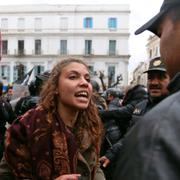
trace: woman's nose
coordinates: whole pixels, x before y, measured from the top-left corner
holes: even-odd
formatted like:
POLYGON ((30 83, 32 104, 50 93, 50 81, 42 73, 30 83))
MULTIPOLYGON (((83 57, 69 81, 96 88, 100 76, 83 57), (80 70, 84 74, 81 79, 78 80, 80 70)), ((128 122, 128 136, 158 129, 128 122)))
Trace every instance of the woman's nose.
POLYGON ((88 86, 89 83, 83 76, 80 80, 80 84, 83 85, 88 86))

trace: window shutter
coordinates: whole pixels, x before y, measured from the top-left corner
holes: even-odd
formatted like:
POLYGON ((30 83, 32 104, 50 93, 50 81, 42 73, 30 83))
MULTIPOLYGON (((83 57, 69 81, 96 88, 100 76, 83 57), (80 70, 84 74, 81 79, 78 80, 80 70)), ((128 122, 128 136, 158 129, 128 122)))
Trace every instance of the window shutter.
POLYGON ((86 18, 84 18, 83 25, 84 28, 86 28, 86 18))

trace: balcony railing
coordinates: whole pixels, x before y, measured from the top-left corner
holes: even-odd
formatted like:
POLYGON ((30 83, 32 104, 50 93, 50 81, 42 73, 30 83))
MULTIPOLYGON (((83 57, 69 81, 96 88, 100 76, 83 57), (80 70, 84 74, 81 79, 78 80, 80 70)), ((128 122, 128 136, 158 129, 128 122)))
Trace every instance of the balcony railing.
POLYGON ((24 56, 25 54, 25 49, 14 49, 14 55, 19 56, 24 56))

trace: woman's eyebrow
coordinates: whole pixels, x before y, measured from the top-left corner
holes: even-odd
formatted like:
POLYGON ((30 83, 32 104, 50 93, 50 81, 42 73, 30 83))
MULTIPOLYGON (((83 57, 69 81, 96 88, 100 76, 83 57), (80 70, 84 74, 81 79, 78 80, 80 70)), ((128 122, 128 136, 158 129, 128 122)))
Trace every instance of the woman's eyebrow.
MULTIPOLYGON (((76 70, 72 70, 67 73, 71 73, 82 74, 80 73, 76 70)), ((87 72, 87 73, 83 75, 87 76, 89 76, 91 75, 87 72)))

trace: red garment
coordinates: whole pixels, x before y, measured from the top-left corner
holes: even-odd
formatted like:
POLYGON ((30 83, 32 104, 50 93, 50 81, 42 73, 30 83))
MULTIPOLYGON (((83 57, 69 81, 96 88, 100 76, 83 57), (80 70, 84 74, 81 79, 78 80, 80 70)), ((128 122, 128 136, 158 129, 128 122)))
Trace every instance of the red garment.
POLYGON ((5 156, 8 163, 17 178, 42 179, 44 180, 57 178, 59 176, 63 174, 72 173, 76 173, 77 159, 77 146, 75 136, 71 132, 65 125, 57 113, 53 115, 53 120, 50 120, 47 112, 40 107, 36 107, 38 108, 30 110, 14 122, 8 130, 6 134, 5 148, 5 156))

